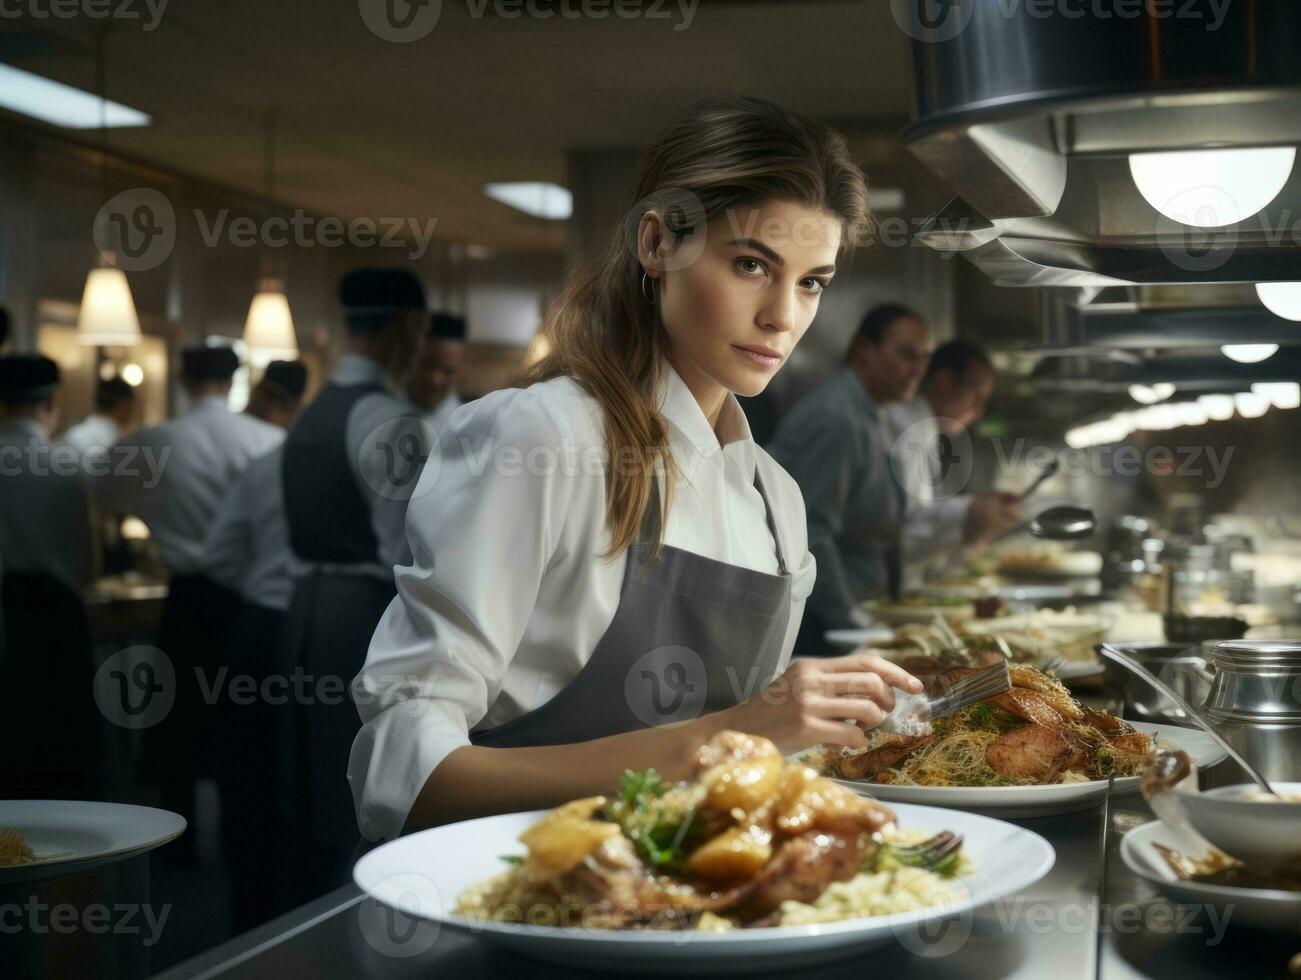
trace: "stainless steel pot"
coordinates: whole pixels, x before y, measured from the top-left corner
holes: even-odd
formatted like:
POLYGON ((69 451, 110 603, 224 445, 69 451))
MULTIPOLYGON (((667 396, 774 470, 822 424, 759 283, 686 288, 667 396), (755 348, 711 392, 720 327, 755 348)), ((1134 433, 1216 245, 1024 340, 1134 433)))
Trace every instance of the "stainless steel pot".
MULTIPOLYGON (((1141 663, 1194 707, 1203 704, 1211 687, 1212 676, 1202 650, 1196 645, 1155 642, 1112 644, 1141 663)), ((1127 719, 1166 724, 1191 724, 1184 711, 1142 679, 1123 667, 1103 658, 1106 682, 1119 699, 1119 714, 1127 719)))
POLYGON ((1301 780, 1301 640, 1255 641, 1237 640, 1207 644, 1213 677, 1202 710, 1207 721, 1270 780, 1287 781, 1301 780))

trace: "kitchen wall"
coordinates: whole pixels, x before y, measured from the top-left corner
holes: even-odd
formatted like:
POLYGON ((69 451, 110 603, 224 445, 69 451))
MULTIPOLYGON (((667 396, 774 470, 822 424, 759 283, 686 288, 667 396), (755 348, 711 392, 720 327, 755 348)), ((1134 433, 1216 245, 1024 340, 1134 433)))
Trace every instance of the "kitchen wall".
MULTIPOLYGON (((98 152, 80 143, 0 121, 0 300, 11 312, 17 349, 35 349, 40 325, 68 325, 74 321, 88 269, 99 259, 92 234, 97 212, 107 199, 131 189, 150 188, 160 193, 147 216, 175 233, 174 245, 159 257, 149 252, 127 272, 144 333, 162 339, 172 359, 181 346, 212 336, 239 337, 262 270, 284 277, 302 355, 320 382, 342 348, 342 318, 336 302, 337 280, 350 268, 365 265, 397 265, 409 268, 424 281, 431 302, 467 312, 471 347, 466 382, 476 388, 483 363, 496 364, 503 354, 519 359, 536 326, 546 294, 563 273, 562 237, 552 253, 486 254, 417 237, 383 245, 388 219, 375 215, 376 229, 368 239, 329 231, 321 216, 116 157, 102 171, 98 152), (278 226, 265 236, 265 222, 273 217, 297 222, 303 233, 288 232, 289 244, 277 246, 285 233, 278 226), (240 218, 256 223, 251 242, 231 225, 240 218)), ((73 365, 65 403, 65 421, 74 421, 88 410, 94 366, 88 358, 73 365)))

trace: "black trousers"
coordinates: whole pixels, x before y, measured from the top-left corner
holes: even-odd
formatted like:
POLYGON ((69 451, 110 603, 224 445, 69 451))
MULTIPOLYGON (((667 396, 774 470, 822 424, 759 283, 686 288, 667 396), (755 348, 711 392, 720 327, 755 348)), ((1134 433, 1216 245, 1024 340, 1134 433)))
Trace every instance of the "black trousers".
POLYGON ((101 740, 98 736, 101 718, 92 695, 93 671, 91 637, 81 598, 52 576, 36 573, 8 572, 0 588, 3 605, 3 653, 0 657, 0 795, 12 798, 85 798, 94 796, 101 740))
POLYGON ((287 910, 288 867, 285 856, 294 845, 279 812, 280 787, 288 772, 277 733, 277 715, 283 710, 282 689, 276 673, 285 613, 247 601, 241 603, 227 636, 223 660, 231 680, 218 704, 217 715, 221 746, 215 754, 215 771, 221 795, 221 835, 224 857, 231 874, 231 918, 233 931, 243 932, 287 910))
MULTIPOLYGON (((194 787, 197 777, 214 774, 214 758, 221 737, 215 726, 219 693, 230 677, 220 671, 226 636, 240 604, 239 595, 201 575, 172 577, 160 620, 156 645, 171 662, 176 682, 175 701, 166 718, 145 731, 144 748, 145 777, 160 787, 162 807, 183 815, 194 828, 194 787)), ((192 847, 193 832, 181 839, 192 847)), ((184 844, 175 850, 185 852, 184 844)))
POLYGON ((290 679, 293 693, 278 722, 288 774, 283 784, 281 815, 296 835, 293 852, 299 863, 291 874, 298 904, 347 882, 358 834, 352 796, 346 777, 352 744, 360 727, 360 717, 348 691, 351 682, 363 665, 375 627, 396 593, 393 583, 368 576, 316 571, 297 581, 285 625, 280 673, 290 679))

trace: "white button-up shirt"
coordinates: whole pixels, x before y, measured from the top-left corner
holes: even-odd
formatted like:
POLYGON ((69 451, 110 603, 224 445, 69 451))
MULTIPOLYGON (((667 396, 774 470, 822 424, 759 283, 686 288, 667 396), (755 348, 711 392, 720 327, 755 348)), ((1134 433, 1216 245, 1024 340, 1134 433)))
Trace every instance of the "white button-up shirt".
POLYGON ((937 488, 942 484, 938 446, 940 434, 933 409, 924 396, 919 395, 909 401, 893 403, 884 408, 892 438, 891 463, 906 495, 903 542, 904 584, 908 590, 922 587, 927 568, 952 558, 963 544, 963 531, 971 495, 937 497, 937 488))
POLYGON ((94 576, 97 544, 87 486, 75 454, 52 451, 41 425, 27 418, 0 422, 0 567, 9 572, 42 573, 54 577, 78 596, 94 576))
MULTIPOLYGON (((545 703, 576 677, 612 621, 620 598, 627 552, 602 560, 611 538, 606 523, 603 416, 599 404, 570 379, 556 379, 527 388, 497 391, 458 409, 443 432, 411 499, 406 525, 414 563, 396 569, 398 592, 374 634, 365 666, 352 685, 364 725, 354 743, 348 770, 362 832, 369 840, 397 836, 424 781, 448 753, 468 743, 470 730, 503 724, 545 703)), ((757 468, 769 497, 792 581, 792 602, 780 667, 788 661, 816 569, 807 547, 803 501, 796 483, 753 441, 740 405, 729 394, 714 432, 685 383, 669 368, 659 405, 679 472, 664 530, 664 544, 760 572, 777 573, 777 557, 762 498, 753 483, 757 468)))
POLYGON ((220 395, 201 398, 196 406, 175 419, 130 433, 112 449, 113 471, 101 482, 104 508, 111 513, 134 513, 147 524, 172 575, 198 574, 203 568, 205 539, 222 501, 238 475, 251 460, 272 450, 284 439, 283 429, 246 414, 231 413, 220 395))
POLYGON ((282 612, 288 609, 293 587, 288 525, 285 517, 281 474, 282 448, 278 448, 252 461, 239 476, 222 505, 208 534, 205 549, 204 572, 209 578, 239 593, 245 601, 282 612))
POLYGON ((123 432, 111 417, 95 413, 64 431, 59 438, 59 442, 74 449, 84 461, 97 462, 107 459, 111 448, 120 438, 123 432))
POLYGON ((429 423, 437 430, 441 431, 454 413, 462 404, 460 397, 455 391, 450 391, 426 417, 429 423))

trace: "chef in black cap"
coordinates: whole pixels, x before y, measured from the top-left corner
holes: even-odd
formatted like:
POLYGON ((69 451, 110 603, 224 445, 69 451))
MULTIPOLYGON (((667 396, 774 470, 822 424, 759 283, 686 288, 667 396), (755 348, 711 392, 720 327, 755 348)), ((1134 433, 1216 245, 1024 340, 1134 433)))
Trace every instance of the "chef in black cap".
POLYGON ((60 379, 57 364, 44 356, 25 354, 0 358, 0 565, 3 569, 3 644, 0 648, 0 784, 6 797, 83 797, 95 789, 88 783, 93 774, 97 711, 90 697, 92 672, 90 635, 80 592, 94 579, 95 546, 89 496, 74 457, 53 455, 47 438, 57 419, 56 394, 60 379))
POLYGON ((291 425, 299 412, 307 383, 307 369, 300 361, 275 360, 268 364, 261 378, 251 391, 246 411, 255 417, 285 429, 291 425))
MULTIPOLYGON (((205 742, 212 712, 206 710, 200 683, 216 686, 223 638, 238 605, 238 596, 203 575, 206 537, 231 486, 249 462, 279 446, 285 430, 246 413, 232 413, 227 404, 232 378, 240 363, 235 352, 227 347, 190 347, 181 351, 181 381, 191 407, 174 419, 135 431, 115 447, 113 472, 105 479, 103 503, 114 513, 130 513, 142 518, 157 542, 170 574, 169 592, 160 621, 156 644, 172 662, 177 683, 175 704, 165 719, 147 731, 146 752, 159 769, 155 774, 162 783, 165 805, 192 820, 195 775, 211 770, 211 753, 205 742)), ((184 846, 171 849, 173 856, 184 859, 193 856, 184 846)))
POLYGON ((358 832, 346 774, 352 742, 361 723, 347 692, 348 683, 362 667, 375 626, 396 592, 393 567, 411 561, 404 526, 407 504, 429 450, 431 431, 417 408, 395 393, 429 325, 422 284, 406 270, 381 268, 351 271, 340 283, 348 346, 330 379, 292 428, 283 447, 282 478, 291 545, 298 571, 286 625, 282 674, 300 673, 324 695, 294 700, 280 715, 282 729, 292 742, 287 749, 292 779, 286 782, 286 818, 297 834, 294 854, 302 861, 293 878, 304 898, 345 882, 358 832))
POLYGON ((408 398, 422 411, 435 430, 441 430, 461 402, 457 389, 457 381, 464 362, 466 322, 463 317, 437 312, 431 315, 430 329, 408 375, 405 388, 408 398))
MULTIPOLYGON (((282 452, 280 447, 250 462, 228 493, 209 532, 205 547, 205 575, 240 596, 240 603, 227 636, 222 661, 233 676, 253 677, 259 692, 272 689, 280 638, 293 587, 291 558, 281 478, 282 452)), ((231 880, 229 908, 233 930, 240 932, 266 921, 287 908, 283 901, 286 869, 282 858, 285 848, 272 830, 279 824, 275 810, 285 770, 276 731, 276 706, 262 695, 250 698, 223 697, 217 704, 223 750, 215 765, 221 797, 222 840, 231 880)), ((277 424, 291 425, 307 385, 308 373, 301 361, 271 361, 251 395, 248 413, 277 424)))

